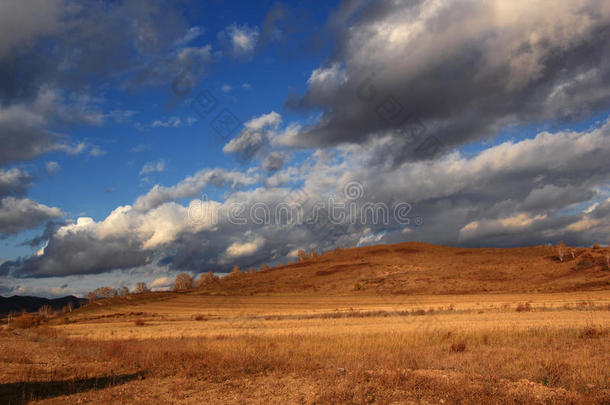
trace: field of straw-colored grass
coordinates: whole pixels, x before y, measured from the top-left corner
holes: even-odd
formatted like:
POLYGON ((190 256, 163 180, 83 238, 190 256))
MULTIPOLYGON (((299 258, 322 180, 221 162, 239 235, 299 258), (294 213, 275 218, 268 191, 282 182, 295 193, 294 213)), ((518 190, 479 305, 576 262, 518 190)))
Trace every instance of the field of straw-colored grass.
POLYGON ((17 404, 35 398, 41 403, 89 402, 100 403, 346 403, 610 403, 610 294, 602 291, 588 293, 404 297, 394 296, 292 296, 212 297, 194 293, 180 294, 168 300, 141 300, 139 304, 122 305, 116 302, 75 313, 67 319, 55 319, 45 326, 26 330, 4 330, 0 337, 0 397, 17 404))

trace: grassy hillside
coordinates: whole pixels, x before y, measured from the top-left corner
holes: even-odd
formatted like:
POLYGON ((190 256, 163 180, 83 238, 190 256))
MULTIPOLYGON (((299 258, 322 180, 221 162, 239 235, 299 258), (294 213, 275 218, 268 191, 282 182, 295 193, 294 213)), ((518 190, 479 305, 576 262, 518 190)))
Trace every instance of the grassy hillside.
POLYGON ((336 294, 359 292, 377 294, 462 294, 485 293, 549 292, 557 292, 610 289, 610 273, 607 262, 608 248, 593 249, 562 247, 562 261, 557 247, 543 246, 505 249, 495 248, 453 248, 414 242, 336 250, 296 263, 252 273, 233 274, 204 286, 203 291, 211 293, 243 294, 292 293, 314 292, 336 294))

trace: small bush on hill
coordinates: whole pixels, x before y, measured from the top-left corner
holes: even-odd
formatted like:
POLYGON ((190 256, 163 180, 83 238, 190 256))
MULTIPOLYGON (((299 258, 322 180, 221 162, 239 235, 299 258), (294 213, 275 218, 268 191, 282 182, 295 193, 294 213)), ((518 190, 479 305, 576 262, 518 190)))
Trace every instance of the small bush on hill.
POLYGON ((9 326, 16 328, 22 329, 26 329, 38 326, 40 323, 40 318, 34 315, 30 314, 23 314, 12 319, 9 326))

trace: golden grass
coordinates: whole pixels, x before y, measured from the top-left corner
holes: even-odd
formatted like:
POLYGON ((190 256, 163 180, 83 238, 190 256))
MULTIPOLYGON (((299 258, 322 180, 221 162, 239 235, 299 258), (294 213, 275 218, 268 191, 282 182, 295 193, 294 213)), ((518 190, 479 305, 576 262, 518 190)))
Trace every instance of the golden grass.
POLYGON ((20 403, 25 399, 39 399, 41 403, 92 402, 99 403, 319 403, 513 403, 610 403, 610 294, 606 292, 558 294, 386 297, 360 295, 342 296, 286 296, 212 297, 194 293, 178 295, 168 301, 150 300, 134 305, 108 305, 72 314, 69 324, 60 320, 47 327, 5 331, 0 334, 0 395, 20 403), (516 311, 527 304, 530 310, 516 311))
MULTIPOLYGON (((305 384, 314 380, 317 385, 311 403, 360 403, 365 400, 386 403, 393 401, 422 400, 450 403, 533 403, 541 397, 549 399, 550 403, 604 403, 609 400, 610 363, 610 341, 607 327, 589 325, 585 328, 561 327, 540 327, 521 330, 424 331, 333 334, 293 334, 266 336, 257 334, 225 335, 191 338, 131 339, 104 341, 85 339, 66 339, 52 335, 38 337, 38 345, 44 344, 66 353, 66 359, 79 359, 67 368, 54 374, 64 376, 68 373, 82 380, 96 374, 99 379, 111 373, 126 375, 143 375, 147 378, 139 386, 140 396, 146 396, 146 390, 154 391, 154 387, 145 385, 146 381, 178 378, 215 384, 230 383, 240 387, 249 379, 267 376, 278 378, 288 375, 305 384)), ((28 362, 29 371, 18 376, 20 381, 37 381, 54 377, 47 369, 41 373, 23 353, 4 353, 4 361, 28 362)))

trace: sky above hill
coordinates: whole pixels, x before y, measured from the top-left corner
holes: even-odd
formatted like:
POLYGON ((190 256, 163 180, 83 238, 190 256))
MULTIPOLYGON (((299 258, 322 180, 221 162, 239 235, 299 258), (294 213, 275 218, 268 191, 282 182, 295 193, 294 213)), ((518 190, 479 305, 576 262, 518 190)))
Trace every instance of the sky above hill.
POLYGON ((7 0, 0 3, 0 295, 81 295, 101 285, 133 287, 140 280, 162 290, 179 273, 221 272, 295 260, 298 249, 324 251, 342 246, 421 241, 447 245, 508 247, 562 242, 582 246, 610 241, 610 3, 603 0, 562 0, 553 2, 449 0, 284 2, 140 1, 7 0))

